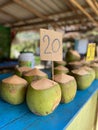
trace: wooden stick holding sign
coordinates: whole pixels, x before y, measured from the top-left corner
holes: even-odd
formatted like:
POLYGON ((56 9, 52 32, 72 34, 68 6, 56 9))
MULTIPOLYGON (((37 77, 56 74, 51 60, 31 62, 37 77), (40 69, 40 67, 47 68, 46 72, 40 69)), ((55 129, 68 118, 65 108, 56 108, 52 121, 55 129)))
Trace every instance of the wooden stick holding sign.
POLYGON ((95 56, 95 53, 96 43, 89 43, 88 46, 87 50, 86 61, 90 61, 94 60, 95 56))
POLYGON ((54 31, 52 30, 40 29, 40 56, 41 60, 48 60, 52 61, 52 79, 55 79, 53 78, 54 76, 54 65, 53 61, 62 61, 62 34, 59 32, 54 31))

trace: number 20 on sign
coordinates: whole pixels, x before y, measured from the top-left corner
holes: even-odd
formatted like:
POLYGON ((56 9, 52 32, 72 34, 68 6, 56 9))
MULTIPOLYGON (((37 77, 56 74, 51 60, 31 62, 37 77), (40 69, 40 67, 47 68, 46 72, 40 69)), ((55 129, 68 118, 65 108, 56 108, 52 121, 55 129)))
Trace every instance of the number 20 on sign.
POLYGON ((61 61, 62 59, 62 34, 59 32, 54 31, 52 30, 40 29, 40 56, 41 60, 46 60, 57 61, 61 61))
POLYGON ((90 61, 94 60, 95 54, 95 50, 96 44, 94 43, 89 43, 88 45, 87 52, 86 61, 90 61))

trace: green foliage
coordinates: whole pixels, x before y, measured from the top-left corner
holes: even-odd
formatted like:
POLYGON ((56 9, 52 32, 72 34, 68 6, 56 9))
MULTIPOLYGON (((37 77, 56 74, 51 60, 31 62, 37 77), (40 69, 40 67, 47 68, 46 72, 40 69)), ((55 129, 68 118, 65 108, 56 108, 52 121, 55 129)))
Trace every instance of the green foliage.
POLYGON ((39 34, 40 33, 31 31, 28 31, 24 32, 20 32, 16 34, 15 39, 14 39, 12 44, 11 47, 11 52, 10 57, 13 58, 18 58, 19 55, 21 51, 27 52, 28 51, 29 51, 35 54, 36 53, 36 49, 38 45, 39 39, 39 34))

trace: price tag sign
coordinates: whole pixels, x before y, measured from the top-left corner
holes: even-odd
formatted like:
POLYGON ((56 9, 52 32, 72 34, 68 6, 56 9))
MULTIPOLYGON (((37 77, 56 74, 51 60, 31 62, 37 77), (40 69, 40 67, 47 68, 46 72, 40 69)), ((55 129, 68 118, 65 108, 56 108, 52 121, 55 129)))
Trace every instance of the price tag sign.
POLYGON ((40 56, 41 60, 46 60, 57 61, 61 61, 62 59, 62 34, 59 32, 54 31, 52 30, 40 29, 40 56))
POLYGON ((87 52, 86 61, 90 61, 94 60, 95 56, 95 50, 96 44, 94 43, 89 43, 88 45, 87 52))

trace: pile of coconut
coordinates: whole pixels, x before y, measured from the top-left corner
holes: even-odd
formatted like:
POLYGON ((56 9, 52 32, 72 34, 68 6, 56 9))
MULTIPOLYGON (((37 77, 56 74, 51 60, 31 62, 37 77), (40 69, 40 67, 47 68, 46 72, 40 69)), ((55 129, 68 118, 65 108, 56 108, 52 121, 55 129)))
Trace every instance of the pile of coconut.
MULTIPOLYGON (((73 100, 76 94, 77 87, 75 79, 71 76, 69 76, 65 74, 59 74, 55 75, 54 81, 49 79, 48 78, 47 74, 40 70, 35 68, 34 69, 27 67, 18 67, 20 68, 16 68, 16 75, 11 76, 2 80, 2 84, 0 87, 0 95, 3 100, 11 104, 16 105, 22 103, 26 100, 27 105, 31 112, 32 112, 38 115, 47 115, 51 113, 56 109, 60 102, 65 103, 67 103, 73 100)), ((68 70, 65 68, 60 67, 62 71, 68 70)))
MULTIPOLYGON (((59 63, 54 69, 55 74, 54 77, 54 81, 49 79, 48 80, 48 75, 44 72, 38 69, 34 68, 34 69, 27 67, 20 67, 16 68, 15 75, 9 77, 2 80, 2 85, 0 85, 0 95, 3 100, 11 104, 15 104, 14 105, 22 103, 26 100, 27 105, 31 112, 32 112, 38 115, 47 115, 53 112, 57 107, 60 103, 66 103, 71 102, 75 98, 77 90, 77 88, 82 90, 88 88, 96 77, 97 79, 98 73, 98 64, 93 64, 91 67, 93 68, 87 67, 81 67, 78 69, 72 70, 71 73, 73 75, 68 75, 67 73, 69 72, 68 68, 65 67, 65 62, 57 62, 59 63)), ((80 60, 80 56, 75 53, 74 53, 77 58, 77 60, 80 60)), ((74 58, 68 58, 73 60, 76 58, 72 57, 74 58)), ((70 53, 72 54, 73 52, 71 51, 70 53)))

